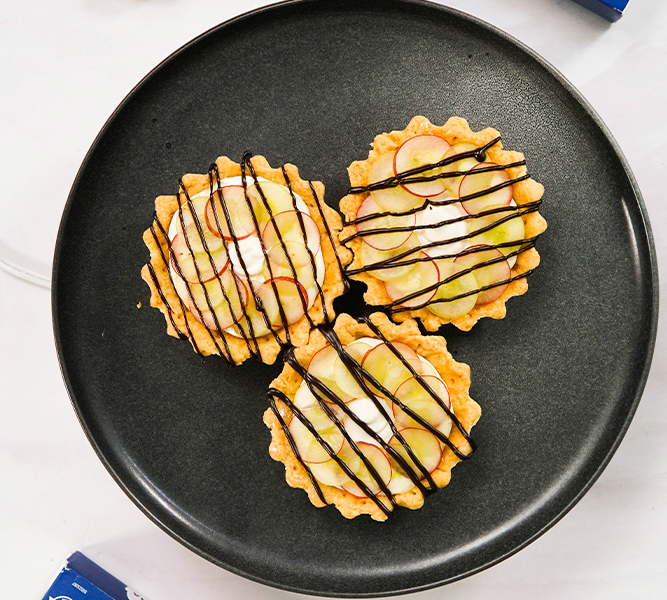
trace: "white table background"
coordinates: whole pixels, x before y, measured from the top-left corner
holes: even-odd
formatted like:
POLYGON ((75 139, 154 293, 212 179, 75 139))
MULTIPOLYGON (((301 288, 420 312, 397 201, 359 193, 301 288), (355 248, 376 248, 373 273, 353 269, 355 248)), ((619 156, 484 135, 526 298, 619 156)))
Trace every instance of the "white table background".
MULTIPOLYGON (((300 596, 262 586, 218 568, 181 546, 146 518, 112 480, 93 451, 80 428, 61 379, 52 334, 49 290, 0 272, 0 568, 3 596, 12 600, 41 598, 66 556, 77 548, 152 600, 264 598, 286 600, 300 596)), ((98 131, 123 97, 152 67, 188 40, 218 23, 269 2, 258 0, 25 0, 11 3, 5 0, 0 5, 0 169, 3 185, 0 202, 0 256, 48 276, 61 212, 80 163, 98 131)), ((412 596, 421 600, 456 599, 655 599, 667 597, 667 345, 663 319, 650 377, 632 426, 609 466, 585 498, 551 530, 512 558, 466 580, 412 596)), ((613 25, 568 0, 444 0, 440 3, 464 10, 502 28, 538 52, 572 81, 604 119, 626 155, 643 192, 655 236, 659 261, 667 265, 667 124, 667 3, 662 0, 632 0, 622 20, 613 25)))

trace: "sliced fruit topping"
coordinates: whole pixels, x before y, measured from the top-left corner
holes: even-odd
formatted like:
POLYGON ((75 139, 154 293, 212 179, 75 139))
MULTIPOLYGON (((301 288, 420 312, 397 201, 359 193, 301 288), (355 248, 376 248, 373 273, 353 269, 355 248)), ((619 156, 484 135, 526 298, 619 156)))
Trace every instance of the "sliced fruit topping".
MULTIPOLYGON (((392 476, 392 468, 389 458, 385 452, 377 446, 363 442, 357 442, 358 448, 375 470, 380 480, 387 486, 391 480, 392 476)), ((378 480, 370 471, 366 466, 362 460, 357 468, 354 472, 356 477, 366 485, 372 494, 377 495, 382 491, 378 480)), ((357 497, 366 497, 366 493, 352 480, 349 480, 341 486, 344 490, 357 497)))
MULTIPOLYGON (((416 251, 398 260, 401 262, 417 258, 422 255, 421 251, 416 250, 420 244, 416 234, 413 233, 401 246, 390 250, 378 250, 368 245, 363 239, 361 247, 361 262, 363 266, 369 266, 389 260, 411 250, 416 251)), ((410 274, 415 267, 416 263, 396 266, 383 266, 376 269, 368 270, 369 274, 382 281, 389 281, 402 279, 410 274)))
POLYGON ((242 186, 225 186, 220 189, 226 211, 219 197, 218 191, 214 190, 213 196, 207 200, 205 212, 206 223, 213 234, 219 237, 223 237, 229 241, 234 240, 229 227, 229 221, 234 235, 238 239, 243 239, 257 232, 256 231, 252 211, 252 201, 250 208, 242 186))
POLYGON ((332 346, 327 345, 316 353, 311 360, 307 369, 310 374, 315 378, 321 381, 338 397, 344 400, 350 398, 345 398, 345 394, 338 386, 335 379, 335 365, 338 354, 332 346))
POLYGON ((269 221, 269 212, 267 209, 267 203, 273 215, 288 211, 294 210, 294 203, 292 195, 287 187, 270 181, 258 181, 248 186, 247 190, 247 194, 253 203, 260 227, 260 232, 269 221))
MULTIPOLYGON (((386 212, 404 212, 422 205, 424 201, 423 197, 416 196, 407 191, 402 186, 395 186, 371 191, 370 195, 379 207, 386 212)), ((368 185, 395 177, 394 164, 395 151, 391 151, 378 156, 371 165, 369 170, 367 183, 368 185)))
MULTIPOLYGON (((456 258, 454 262, 467 268, 474 267, 472 273, 477 281, 479 289, 499 282, 508 280, 511 276, 511 269, 509 263, 504 258, 504 254, 498 249, 480 245, 469 248, 469 250, 475 250, 475 252, 463 254, 456 258), (476 266, 485 262, 497 260, 486 266, 476 266)), ((476 303, 478 305, 489 303, 500 297, 509 284, 508 282, 491 288, 487 290, 480 291, 476 303)))
MULTIPOLYGON (((345 394, 344 399, 359 398, 366 396, 364 391, 343 361, 338 353, 334 361, 334 373, 335 381, 338 386, 345 394)), ((370 350, 371 346, 362 340, 358 340, 345 346, 345 351, 360 365, 366 353, 370 350)))
MULTIPOLYGON (((379 216, 375 218, 356 224, 357 232, 369 232, 393 228, 410 228, 415 226, 415 214, 398 217, 387 215, 379 216)), ((367 235, 363 236, 364 241, 373 248, 380 250, 390 250, 398 247, 407 241, 413 231, 408 230, 404 231, 367 235)), ((383 211, 373 199, 372 196, 368 196, 362 203, 359 208, 355 217, 357 219, 371 215, 380 215, 383 211)))
MULTIPOLYGON (((393 393, 402 382, 412 377, 412 373, 394 353, 387 344, 382 343, 367 352, 362 361, 362 368, 389 392, 393 393)), ((392 345, 407 362, 414 367, 419 363, 419 358, 415 351, 407 345, 400 342, 393 342, 392 345)), ((369 384, 370 389, 377 394, 381 394, 380 390, 369 384)))
MULTIPOLYGON (((295 413, 288 427, 303 461, 310 463, 324 463, 332 459, 324 447, 295 413)), ((345 438, 338 427, 318 404, 312 404, 301 410, 302 414, 313 426, 322 440, 330 446, 334 453, 338 453, 342 449, 345 438)), ((330 407, 331 411, 335 409, 330 407)))
MULTIPOLYGON (((435 135, 419 135, 405 141, 397 150, 394 160, 394 172, 397 176, 413 169, 437 163, 442 159, 450 148, 450 144, 445 139, 435 135)), ((435 179, 435 180, 417 183, 401 183, 402 187, 414 195, 424 197, 440 195, 445 189, 445 183, 443 179, 435 179)), ((437 175, 438 169, 426 171, 410 177, 426 177, 437 175)))
POLYGON ((176 225, 176 234, 181 236, 181 239, 186 246, 189 243, 193 253, 205 253, 207 247, 209 252, 213 253, 223 246, 223 242, 221 238, 210 230, 205 219, 205 213, 208 196, 200 196, 191 200, 191 203, 194 208, 194 217, 189 203, 184 203, 174 217, 176 225), (184 237, 187 236, 187 243, 184 237), (204 241, 206 244, 206 249, 204 246, 204 241), (201 228, 201 235, 199 231, 201 228))
POLYGON ((262 240, 265 248, 271 248, 280 244, 281 237, 284 242, 292 241, 307 245, 314 255, 320 250, 320 232, 318 227, 314 220, 307 213, 288 210, 274 215, 273 219, 269 220, 262 233, 262 240), (303 221, 303 230, 301 223, 303 221))
MULTIPOLYGON (((420 428, 407 428, 399 430, 399 433, 410 447, 420 464, 431 474, 439 465, 442 457, 442 447, 439 440, 435 435, 424 429, 420 428)), ((392 437, 389 443, 409 465, 413 473, 420 475, 421 473, 417 466, 411 458, 401 442, 396 437, 392 437)), ((396 462, 392 461, 394 468, 402 472, 403 470, 396 462)))
POLYGON ((205 252, 191 254, 183 240, 182 233, 175 235, 170 244, 173 254, 170 258, 175 272, 187 281, 191 283, 204 283, 213 279, 218 275, 222 274, 227 268, 229 264, 229 258, 225 249, 222 245, 216 250, 210 252, 210 256, 205 252))
POLYGON ((309 288, 315 281, 316 272, 313 266, 315 258, 310 255, 306 246, 301 241, 285 241, 284 245, 279 243, 268 249, 267 254, 271 269, 265 261, 263 267, 263 275, 267 280, 273 277, 284 277, 293 278, 296 272, 296 278, 305 289, 309 288))
MULTIPOLYGON (((455 255, 469 244, 465 238, 468 233, 468 224, 466 220, 469 215, 462 209, 460 202, 450 204, 429 204, 416 214, 417 234, 425 246, 432 243, 438 243, 437 246, 422 248, 422 251, 432 257, 455 255), (464 238, 451 243, 445 243, 449 240, 455 240, 459 238, 464 238)), ((447 191, 431 200, 434 202, 451 200, 455 198, 451 192, 447 191)))
POLYGON ((236 326, 237 330, 240 336, 239 328, 247 336, 260 337, 269 333, 273 327, 275 327, 281 323, 280 310, 270 282, 266 282, 259 284, 253 281, 252 285, 254 292, 258 297, 261 303, 262 311, 258 307, 253 294, 249 294, 248 302, 245 311, 245 315, 236 326))
MULTIPOLYGON (((481 215, 470 222, 468 231, 472 234, 483 229, 490 228, 470 238, 471 245, 483 245, 494 246, 514 242, 521 242, 525 235, 525 228, 523 220, 519 211, 510 209, 492 214, 481 215), (493 226, 494 222, 498 225, 493 226)), ((505 256, 520 249, 520 244, 513 246, 505 246, 498 248, 505 256)), ((504 205, 493 205, 486 207, 487 211, 503 208, 504 205)))
POLYGON ((389 297, 393 303, 398 302, 400 306, 411 307, 418 307, 427 303, 432 299, 436 292, 436 288, 428 289, 438 283, 439 279, 439 270, 433 259, 416 263, 415 268, 410 272, 410 276, 399 280, 385 281, 385 287, 389 297), (427 290, 423 293, 410 298, 414 294, 421 290, 427 290))
MULTIPOLYGON (((478 160, 472 156, 468 158, 464 158, 444 166, 440 169, 442 173, 465 172, 469 171, 480 164, 478 160)), ((477 146, 470 143, 458 143, 451 146, 443 158, 449 158, 464 153, 477 150, 477 146)), ((461 176, 449 177, 442 179, 449 191, 453 193, 458 197, 460 184, 465 175, 459 175, 461 176)))
POLYGON ((179 278, 175 278, 176 290, 180 297, 185 299, 194 317, 208 328, 214 331, 225 329, 233 325, 242 318, 247 306, 248 298, 248 292, 245 284, 233 275, 230 270, 226 270, 220 278, 215 278, 203 285, 199 284, 186 284, 179 278), (179 289, 180 284, 189 286, 194 302, 194 307, 186 288, 179 289))
POLYGON ((463 198, 471 195, 482 194, 478 197, 462 201, 463 208, 470 214, 478 214, 493 205, 509 205, 512 199, 512 186, 510 185, 492 192, 485 192, 493 187, 510 181, 511 177, 507 169, 479 172, 490 167, 499 167, 496 163, 490 162, 478 163, 462 180, 459 189, 459 197, 463 198))
MULTIPOLYGON (((288 326, 299 320, 305 313, 307 306, 304 309, 304 302, 307 302, 307 293, 302 284, 289 277, 275 277, 272 282, 270 281, 265 282, 261 288, 267 296, 262 296, 266 303, 273 302, 282 306, 288 326), (276 299, 276 291, 279 298, 276 299)), ((273 324, 277 326, 283 326, 280 310, 278 309, 278 316, 273 324)))
MULTIPOLYGON (((333 458, 322 463, 314 463, 308 465, 314 477, 322 484, 339 487, 352 482, 341 466, 333 458)), ((346 440, 341 450, 338 452, 337 457, 348 466, 352 473, 356 473, 362 463, 360 458, 346 440)))
MULTIPOLYGON (((444 408, 439 404, 421 383, 413 377, 408 379, 396 390, 395 395, 406 407, 422 418, 433 427, 445 435, 449 435, 451 428, 451 420, 444 408)), ((426 375, 422 378, 441 400, 444 406, 450 408, 450 398, 448 388, 440 378, 426 375)), ((394 406, 395 422, 398 429, 409 428, 424 428, 422 424, 414 419, 396 403, 394 406)))
MULTIPOLYGON (((476 291, 479 287, 473 273, 467 273, 440 285, 428 309, 435 314, 445 319, 454 319, 465 315, 475 306, 478 295, 476 291), (461 298, 449 300, 465 294, 470 294, 461 298)), ((438 264, 441 282, 464 270, 464 266, 442 259, 438 264)))

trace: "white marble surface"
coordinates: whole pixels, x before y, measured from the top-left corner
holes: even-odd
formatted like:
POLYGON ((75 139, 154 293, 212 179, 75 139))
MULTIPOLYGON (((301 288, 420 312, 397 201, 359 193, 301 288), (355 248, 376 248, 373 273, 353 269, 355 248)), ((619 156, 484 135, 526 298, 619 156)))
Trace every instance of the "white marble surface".
MULTIPOLYGON (((4 598, 40 599, 68 552, 79 549, 153 600, 271 598, 285 600, 298 596, 258 585, 215 567, 179 545, 150 522, 117 487, 94 454, 75 417, 62 382, 53 343, 49 291, 0 271, 0 568, 4 598)), ((266 3, 261 0, 61 0, 2 3, 0 13, 0 149, 3 183, 0 224, 0 255, 47 275, 60 215, 78 167, 99 129, 123 97, 153 66, 186 41, 215 24, 266 3)), ((649 381, 632 426, 611 463, 589 493, 561 522, 520 553, 483 573, 448 586, 415 595, 423 600, 475 598, 511 599, 666 598, 667 559, 667 345, 663 320, 649 381)), ((442 0, 444 4, 467 11, 509 32, 545 57, 578 87, 604 119, 625 153, 642 190, 655 234, 659 262, 667 264, 666 158, 667 56, 667 3, 657 0, 632 0, 622 20, 612 25, 568 0, 442 0)))

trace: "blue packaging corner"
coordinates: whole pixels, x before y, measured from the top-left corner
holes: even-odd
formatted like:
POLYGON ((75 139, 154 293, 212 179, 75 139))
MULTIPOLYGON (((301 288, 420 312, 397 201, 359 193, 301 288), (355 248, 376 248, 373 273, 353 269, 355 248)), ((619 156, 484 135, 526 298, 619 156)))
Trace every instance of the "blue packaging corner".
POLYGON ((146 600, 132 589, 110 574, 80 552, 76 551, 68 558, 64 566, 43 598, 43 600, 79 600, 84 598, 88 600, 146 600))
POLYGON ((619 20, 623 14, 623 10, 627 7, 629 0, 573 0, 576 2, 612 22, 619 20))

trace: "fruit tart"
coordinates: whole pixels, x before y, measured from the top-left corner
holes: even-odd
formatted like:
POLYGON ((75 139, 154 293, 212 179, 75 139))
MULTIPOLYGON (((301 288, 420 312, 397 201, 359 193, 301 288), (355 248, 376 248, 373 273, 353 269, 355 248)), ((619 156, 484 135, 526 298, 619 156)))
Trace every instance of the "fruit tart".
POLYGON ((470 376, 469 367, 452 359, 443 337, 421 335, 414 319, 396 326, 382 312, 358 320, 341 313, 333 327, 314 330, 307 345, 285 352, 285 368, 268 390, 269 407, 263 418, 272 433, 270 455, 285 465, 287 483, 291 486, 304 489, 315 506, 334 504, 347 519, 368 513, 375 520, 384 521, 398 505, 414 509, 422 507, 425 493, 448 485, 453 465, 471 455, 475 446, 468 433, 482 414, 479 405, 469 397, 470 376))
POLYGON ((190 174, 181 177, 177 196, 161 196, 156 199, 154 221, 143 237, 151 255, 150 262, 143 267, 142 276, 151 289, 151 305, 163 311, 169 335, 189 339, 195 351, 203 355, 219 354, 232 364, 239 364, 252 355, 271 365, 283 347, 307 344, 310 329, 334 318, 332 300, 344 291, 341 261, 349 261, 349 251, 340 245, 338 237, 342 224, 339 215, 323 202, 324 188, 323 183, 302 180, 295 165, 287 164, 280 168, 271 168, 265 158, 245 153, 240 165, 223 156, 212 164, 206 175, 190 174))
POLYGON ((522 294, 528 289, 526 278, 539 265, 539 255, 534 247, 539 234, 546 229, 546 222, 538 212, 544 187, 529 177, 523 153, 503 150, 499 132, 490 128, 474 133, 463 118, 452 117, 442 126, 433 125, 423 116, 413 118, 405 130, 382 134, 375 138, 367 160, 352 163, 348 170, 352 187, 339 205, 347 221, 339 239, 354 252, 354 259, 346 270, 346 275, 366 284, 365 301, 388 310, 395 321, 418 317, 429 332, 449 322, 467 332, 481 317, 504 318, 506 310, 505 303, 510 297, 522 294))

